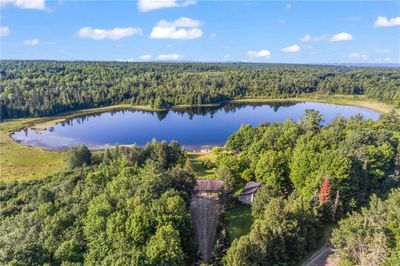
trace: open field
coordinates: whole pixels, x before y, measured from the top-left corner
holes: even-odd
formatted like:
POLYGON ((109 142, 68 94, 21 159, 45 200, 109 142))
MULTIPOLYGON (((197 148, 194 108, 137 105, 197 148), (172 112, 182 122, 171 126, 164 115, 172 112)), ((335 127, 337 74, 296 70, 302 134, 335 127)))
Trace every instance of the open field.
MULTIPOLYGON (((8 182, 16 180, 26 180, 40 178, 57 172, 65 167, 65 162, 66 152, 45 151, 39 148, 30 147, 16 143, 10 138, 10 134, 15 131, 28 127, 43 128, 53 125, 58 122, 77 116, 104 112, 123 109, 150 111, 160 111, 162 110, 153 109, 148 106, 135 106, 127 104, 125 104, 89 109, 65 113, 57 116, 53 116, 37 118, 13 119, 0 123, 0 181, 4 181, 8 182)), ((369 100, 362 96, 342 96, 332 95, 328 96, 320 95, 316 95, 305 98, 271 99, 238 99, 231 102, 265 102, 290 101, 294 102, 303 101, 313 101, 335 104, 359 106, 385 113, 395 108, 387 104, 369 100)), ((193 167, 199 178, 204 179, 214 179, 214 169, 205 167, 203 162, 207 160, 214 161, 212 153, 189 153, 193 167)), ((178 106, 174 108, 186 107, 190 106, 178 106)), ((397 107, 396 111, 400 114, 400 111, 397 107)))
POLYGON ((55 173, 65 168, 65 162, 66 152, 52 152, 37 148, 25 146, 15 142, 11 139, 10 135, 13 131, 20 130, 37 119, 19 119, 6 122, 0 124, 0 181, 10 182, 11 181, 21 181, 44 177, 55 173))
POLYGON ((247 205, 237 202, 227 208, 227 209, 223 216, 223 219, 229 240, 231 242, 236 239, 241 237, 249 232, 252 224, 251 207, 247 205))
POLYGON ((204 162, 209 161, 213 163, 215 162, 215 156, 216 155, 211 152, 207 153, 193 152, 188 152, 189 159, 191 160, 192 166, 196 174, 198 179, 202 179, 211 180, 215 179, 215 174, 214 169, 207 168, 204 164, 204 162))

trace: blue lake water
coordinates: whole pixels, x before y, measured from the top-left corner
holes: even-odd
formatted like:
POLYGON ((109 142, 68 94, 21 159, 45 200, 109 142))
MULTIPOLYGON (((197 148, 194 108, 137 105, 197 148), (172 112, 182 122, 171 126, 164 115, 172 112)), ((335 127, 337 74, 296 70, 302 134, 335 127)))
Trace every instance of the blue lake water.
POLYGON ((228 104, 219 107, 205 108, 192 108, 176 110, 165 112, 156 112, 125 110, 114 111, 76 117, 57 124, 44 130, 36 130, 28 128, 14 133, 12 137, 23 144, 57 150, 69 148, 73 146, 84 144, 93 149, 100 149, 106 146, 135 144, 141 147, 153 139, 170 141, 175 140, 190 150, 193 149, 197 150, 204 145, 223 145, 229 136, 245 123, 254 126, 267 122, 272 123, 291 119, 297 121, 303 116, 306 109, 316 109, 324 115, 324 124, 328 123, 337 116, 349 117, 359 114, 365 118, 375 120, 379 118, 379 113, 368 109, 352 106, 344 106, 311 102, 302 102, 300 103, 236 104, 228 104))

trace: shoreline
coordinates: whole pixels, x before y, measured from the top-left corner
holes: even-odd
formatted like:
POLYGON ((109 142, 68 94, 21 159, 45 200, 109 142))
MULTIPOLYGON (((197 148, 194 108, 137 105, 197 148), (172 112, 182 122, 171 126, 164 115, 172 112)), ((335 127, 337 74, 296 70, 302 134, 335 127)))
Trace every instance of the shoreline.
MULTIPOLYGON (((144 148, 147 144, 141 145, 135 143, 131 144, 118 144, 112 145, 108 144, 100 145, 78 144, 71 146, 48 146, 39 144, 25 143, 20 140, 12 139, 15 143, 23 146, 31 148, 40 149, 47 152, 60 152, 64 153, 68 151, 71 147, 83 145, 86 145, 91 152, 102 152, 108 149, 112 149, 118 146, 121 147, 126 147, 130 148, 135 146, 140 148, 144 148)), ((224 143, 218 144, 200 144, 184 145, 179 143, 182 149, 189 153, 202 153, 202 154, 210 152, 212 148, 217 147, 224 148, 224 143), (203 151, 207 149, 207 152, 203 151)), ((159 142, 164 140, 156 140, 159 142)))
POLYGON ((102 107, 99 107, 67 112, 52 116, 40 117, 9 119, 1 122, 0 125, 11 121, 31 119, 21 129, 29 127, 35 129, 44 129, 57 123, 73 118, 85 115, 95 114, 112 111, 131 110, 154 112, 161 112, 185 109, 187 108, 216 107, 222 106, 226 104, 233 103, 282 103, 289 102, 293 103, 308 102, 314 102, 338 105, 347 106, 354 106, 369 109, 381 113, 386 113, 394 110, 400 114, 400 109, 385 103, 380 102, 367 99, 365 97, 357 96, 317 95, 308 97, 275 98, 253 98, 233 99, 233 100, 210 104, 177 105, 166 109, 156 109, 149 106, 139 105, 121 104, 102 107))
MULTIPOLYGON (((1 170, 0 177, 0 181, 8 182, 17 180, 21 181, 44 177, 55 173, 60 169, 64 168, 66 164, 66 152, 58 150, 50 150, 35 146, 28 146, 13 139, 11 135, 15 132, 28 128, 42 130, 59 122, 83 115, 97 114, 103 112, 123 110, 133 110, 154 112, 175 110, 193 107, 216 107, 231 103, 261 103, 284 102, 316 102, 339 105, 356 106, 369 109, 381 113, 385 113, 394 110, 400 115, 400 109, 387 104, 369 100, 359 96, 333 96, 314 95, 309 97, 287 98, 259 98, 235 99, 230 101, 213 104, 199 105, 178 105, 168 109, 155 109, 148 106, 136 106, 128 104, 123 104, 68 112, 54 116, 34 118, 29 118, 9 119, 0 123, 0 164, 1 170)), ((189 147, 188 152, 192 152, 189 147)))
POLYGON ((381 113, 387 113, 394 109, 400 115, 400 109, 388 104, 372 100, 366 98, 361 96, 329 95, 315 95, 310 97, 288 98, 280 98, 276 99, 262 98, 235 99, 230 102, 237 103, 258 103, 287 102, 314 102, 346 106, 352 106, 364 108, 372 110, 381 113))

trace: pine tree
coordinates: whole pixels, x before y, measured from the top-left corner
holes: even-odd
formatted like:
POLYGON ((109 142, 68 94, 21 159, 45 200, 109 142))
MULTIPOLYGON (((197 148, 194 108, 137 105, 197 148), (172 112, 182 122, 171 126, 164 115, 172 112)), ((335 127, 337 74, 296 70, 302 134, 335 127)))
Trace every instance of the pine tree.
POLYGON ((320 205, 324 205, 328 203, 330 203, 329 202, 331 198, 331 190, 329 182, 329 179, 325 178, 323 182, 320 189, 319 196, 319 201, 320 205))

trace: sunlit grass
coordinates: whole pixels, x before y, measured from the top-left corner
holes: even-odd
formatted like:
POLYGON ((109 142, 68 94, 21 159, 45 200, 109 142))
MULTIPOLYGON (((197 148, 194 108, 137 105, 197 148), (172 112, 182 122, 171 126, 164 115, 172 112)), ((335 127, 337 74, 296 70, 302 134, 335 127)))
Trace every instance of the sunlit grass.
POLYGON ((251 207, 252 206, 243 204, 237 202, 228 208, 224 214, 224 222, 228 237, 230 242, 248 233, 249 233, 252 224, 251 207))
POLYGON ((208 168, 204 165, 206 161, 212 161, 210 162, 215 163, 215 156, 216 155, 211 152, 207 153, 193 152, 188 152, 189 159, 191 160, 192 167, 196 174, 198 179, 206 179, 211 180, 216 178, 215 175, 215 170, 212 168, 208 168))
POLYGON ((13 181, 21 181, 45 177, 46 176, 51 175, 64 169, 65 167, 65 152, 58 152, 48 151, 38 148, 30 147, 14 142, 9 135, 14 131, 18 130, 24 127, 25 124, 30 122, 34 119, 19 119, 17 120, 13 120, 9 122, 4 122, 0 124, 0 181, 8 182, 13 181))

